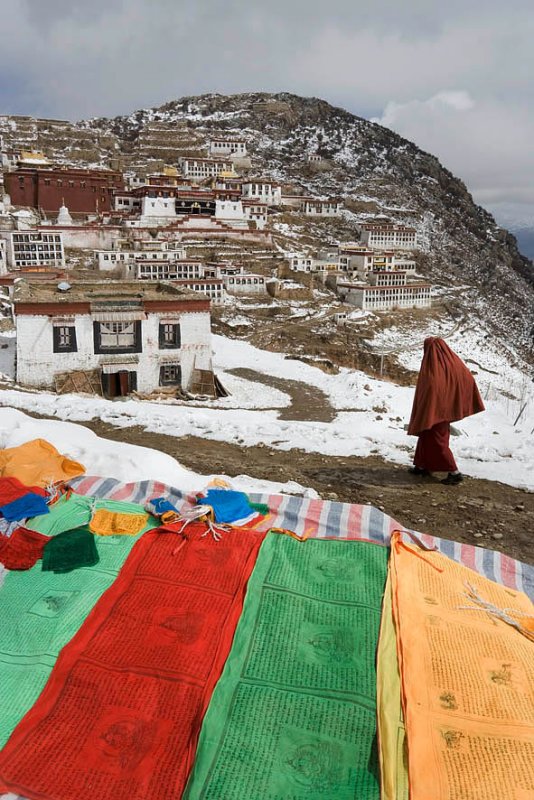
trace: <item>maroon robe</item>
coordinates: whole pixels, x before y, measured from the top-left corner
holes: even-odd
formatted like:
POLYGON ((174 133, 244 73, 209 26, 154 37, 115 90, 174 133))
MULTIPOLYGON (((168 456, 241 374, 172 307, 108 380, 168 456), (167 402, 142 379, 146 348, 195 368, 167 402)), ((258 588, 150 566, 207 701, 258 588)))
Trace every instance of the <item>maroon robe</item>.
POLYGON ((439 422, 431 428, 420 433, 418 437, 418 441, 414 458, 414 463, 416 467, 432 472, 457 472, 457 466, 453 455, 449 447, 450 425, 448 422, 439 422))
POLYGON ((408 431, 408 435, 418 435, 418 442, 413 462, 417 468, 433 472, 457 472, 457 465, 449 446, 450 430, 450 423, 480 412, 485 409, 473 376, 466 366, 440 337, 428 337, 424 343, 424 354, 417 383, 408 431))

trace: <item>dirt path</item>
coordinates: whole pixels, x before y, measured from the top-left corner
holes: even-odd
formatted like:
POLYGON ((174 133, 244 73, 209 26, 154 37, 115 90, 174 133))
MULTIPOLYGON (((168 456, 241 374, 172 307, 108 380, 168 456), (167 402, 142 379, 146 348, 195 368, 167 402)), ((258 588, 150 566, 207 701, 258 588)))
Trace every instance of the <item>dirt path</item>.
POLYGON ((447 538, 500 550, 515 558, 534 563, 534 494, 499 483, 475 479, 467 479, 457 487, 448 487, 431 478, 413 478, 405 468, 390 464, 377 457, 357 458, 326 457, 297 450, 281 451, 262 446, 245 447, 192 437, 177 438, 147 432, 138 427, 116 428, 100 421, 82 423, 102 437, 152 448, 168 453, 186 467, 200 473, 223 473, 231 476, 246 474, 256 478, 282 481, 293 480, 316 489, 323 498, 378 506, 405 526, 447 538))
POLYGON ((279 410, 279 419, 284 420, 331 422, 335 419, 337 412, 331 405, 327 395, 321 390, 305 382, 279 378, 261 373, 248 368, 234 368, 226 371, 231 374, 244 379, 278 389, 291 397, 291 405, 279 410))

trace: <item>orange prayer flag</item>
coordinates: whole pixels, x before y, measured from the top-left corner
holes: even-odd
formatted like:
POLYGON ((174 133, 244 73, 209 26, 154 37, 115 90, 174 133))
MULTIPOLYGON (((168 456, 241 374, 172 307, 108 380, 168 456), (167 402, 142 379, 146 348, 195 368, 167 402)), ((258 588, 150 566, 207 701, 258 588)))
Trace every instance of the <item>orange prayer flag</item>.
POLYGON ((528 627, 534 608, 527 596, 495 583, 436 552, 426 552, 403 543, 398 533, 392 537, 391 571, 393 610, 396 628, 402 692, 402 701, 408 745, 408 768, 411 800, 526 800, 534 797, 534 642, 509 620, 522 621, 528 627))
POLYGON ((0 450, 0 476, 5 477, 15 476, 27 486, 34 486, 45 487, 52 483, 69 480, 85 473, 85 466, 59 453, 53 445, 42 439, 35 439, 17 447, 0 450))

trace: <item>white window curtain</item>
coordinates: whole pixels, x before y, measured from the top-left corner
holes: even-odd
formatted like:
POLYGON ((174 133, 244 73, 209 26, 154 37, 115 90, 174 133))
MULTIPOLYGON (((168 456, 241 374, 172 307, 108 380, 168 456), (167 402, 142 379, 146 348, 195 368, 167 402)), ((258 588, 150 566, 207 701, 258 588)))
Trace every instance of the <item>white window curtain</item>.
POLYGON ((135 326, 133 322, 110 322, 106 323, 101 323, 100 328, 101 346, 104 348, 127 348, 134 347, 135 343, 135 326))

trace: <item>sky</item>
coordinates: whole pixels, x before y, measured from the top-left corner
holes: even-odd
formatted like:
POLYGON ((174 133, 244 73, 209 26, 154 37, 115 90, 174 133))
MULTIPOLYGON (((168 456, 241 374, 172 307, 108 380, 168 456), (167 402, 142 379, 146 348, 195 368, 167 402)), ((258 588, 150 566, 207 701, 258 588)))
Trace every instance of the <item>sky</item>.
POLYGON ((306 96, 317 96, 361 116, 384 124, 440 158, 444 165, 465 181, 477 201, 495 214, 502 225, 534 227, 534 2, 528 0, 373 0, 179 0, 0 0, 2 43, 0 50, 0 112, 78 119, 94 116, 114 116, 188 95, 206 92, 287 91, 306 96))

